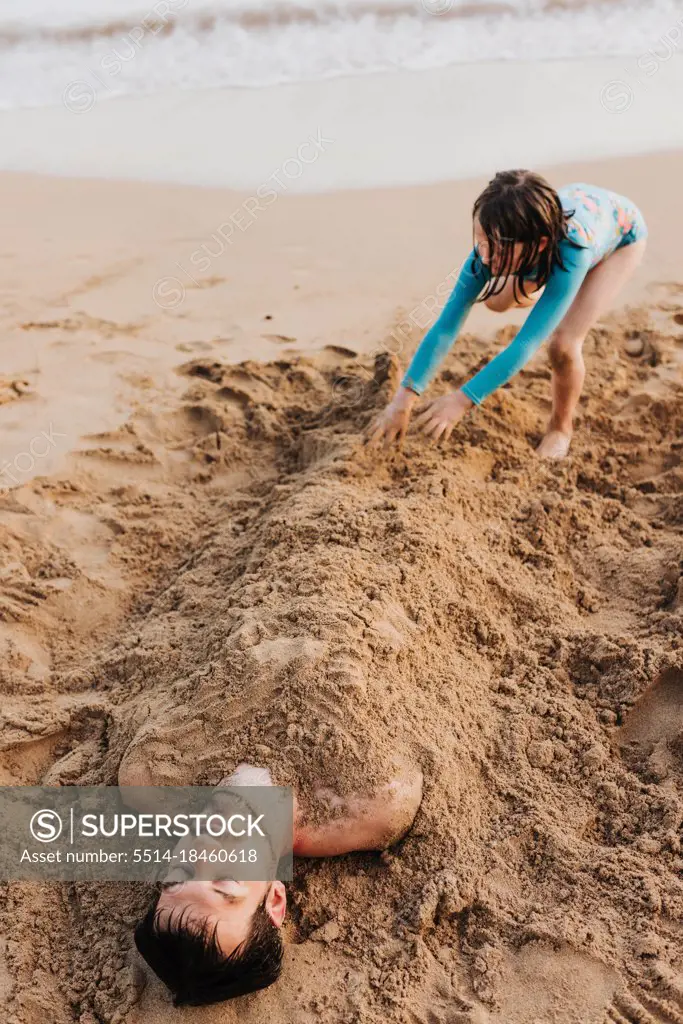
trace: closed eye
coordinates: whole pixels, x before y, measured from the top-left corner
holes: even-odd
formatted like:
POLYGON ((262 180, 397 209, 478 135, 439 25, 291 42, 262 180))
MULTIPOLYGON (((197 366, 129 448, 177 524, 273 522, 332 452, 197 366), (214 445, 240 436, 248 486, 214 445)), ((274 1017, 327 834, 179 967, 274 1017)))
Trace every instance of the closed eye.
POLYGON ((192 873, 179 866, 172 869, 161 884, 162 890, 169 890, 176 889, 190 879, 192 873))
POLYGON ((232 902, 236 902, 244 898, 246 894, 244 885, 233 878, 216 878, 213 883, 213 889, 221 895, 232 902))

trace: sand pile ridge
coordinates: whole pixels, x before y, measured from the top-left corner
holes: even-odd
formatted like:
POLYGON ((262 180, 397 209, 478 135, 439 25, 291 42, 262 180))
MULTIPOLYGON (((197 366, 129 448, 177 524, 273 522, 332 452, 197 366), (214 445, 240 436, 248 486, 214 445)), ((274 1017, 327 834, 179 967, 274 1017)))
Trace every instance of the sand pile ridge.
MULTIPOLYGON (((373 787, 398 762, 419 763, 425 775, 425 797, 413 830, 393 853, 298 864, 291 897, 286 972, 280 984, 262 995, 205 1011, 172 1011, 160 986, 143 975, 131 951, 131 924, 150 896, 143 886, 14 886, 6 893, 3 921, 8 1024, 128 1022, 179 1020, 361 1024, 587 1024, 683 1021, 681 834, 683 807, 683 411, 678 332, 648 328, 645 313, 634 313, 592 333, 588 345, 589 381, 572 457, 563 464, 542 464, 530 452, 547 414, 549 373, 539 361, 465 424, 442 451, 411 437, 402 453, 376 454, 364 447, 360 432, 395 384, 398 362, 387 353, 371 361, 342 350, 233 367, 201 358, 183 366, 188 385, 182 404, 155 419, 133 419, 115 447, 116 460, 131 458, 131 484, 114 485, 111 439, 102 439, 70 469, 75 498, 63 481, 37 483, 32 490, 61 504, 87 502, 78 479, 89 480, 88 516, 115 529, 120 596, 95 637, 40 605, 21 629, 54 644, 53 669, 35 675, 31 695, 9 680, 2 743, 6 778, 56 784, 215 783, 243 759, 270 766, 277 780, 308 792, 321 781, 349 790, 373 787)), ((433 389, 450 387, 481 352, 475 339, 465 338, 433 389)))

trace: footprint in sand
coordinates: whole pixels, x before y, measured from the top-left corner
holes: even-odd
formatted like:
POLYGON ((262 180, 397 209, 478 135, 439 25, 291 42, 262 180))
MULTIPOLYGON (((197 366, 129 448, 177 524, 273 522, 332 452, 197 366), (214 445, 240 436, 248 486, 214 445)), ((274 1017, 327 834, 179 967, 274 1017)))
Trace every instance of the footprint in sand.
POLYGON ((600 1024, 683 1024, 683 979, 663 965, 652 970, 653 977, 635 990, 622 989, 616 995, 600 1024))
POLYGON ((635 770, 645 771, 658 781, 673 777, 683 789, 683 671, 672 668, 664 671, 644 693, 625 719, 619 738, 623 759, 635 770))
POLYGON ((296 342, 296 337, 279 334, 267 333, 269 334, 262 334, 261 337, 274 343, 281 344, 286 344, 290 345, 296 342))
POLYGON ((336 356, 341 356, 345 358, 356 358, 358 354, 356 350, 353 350, 347 347, 336 345, 324 345, 324 351, 331 353, 336 356))
POLYGON ((0 378, 0 405, 11 403, 26 396, 31 396, 34 392, 32 386, 28 380, 16 378, 12 379, 4 378, 0 378))
POLYGON ((47 592, 32 581, 18 580, 12 583, 2 580, 0 584, 0 621, 7 622, 14 622, 21 621, 29 615, 32 609, 37 607, 47 596, 47 592))
POLYGON ((216 287, 225 282, 227 279, 217 276, 213 276, 196 281, 192 284, 187 286, 188 289, 203 289, 216 287))
POLYGON ((498 1008, 489 1016, 490 1024, 539 1024, 551 1021, 555 1024, 600 1024, 608 1019, 605 1015, 621 982, 615 972, 594 958, 568 948, 558 950, 542 943, 529 943, 502 964, 495 992, 498 1008))
POLYGON ((184 342, 180 343, 175 346, 177 350, 186 353, 202 352, 211 350, 213 346, 211 342, 197 340, 199 341, 184 342))

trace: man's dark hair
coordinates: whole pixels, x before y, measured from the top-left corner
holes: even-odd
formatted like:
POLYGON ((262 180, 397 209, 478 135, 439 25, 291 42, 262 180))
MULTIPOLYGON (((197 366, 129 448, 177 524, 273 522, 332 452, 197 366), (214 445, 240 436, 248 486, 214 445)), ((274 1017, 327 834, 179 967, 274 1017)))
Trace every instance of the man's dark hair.
POLYGON ((160 894, 157 894, 147 913, 135 928, 135 943, 140 954, 173 994, 174 1005, 206 1005, 244 995, 268 987, 279 979, 282 967, 283 947, 281 935, 268 916, 265 898, 254 913, 248 937, 227 957, 222 953, 217 940, 217 925, 213 928, 195 921, 188 921, 186 912, 170 916, 161 927, 157 906, 160 894))

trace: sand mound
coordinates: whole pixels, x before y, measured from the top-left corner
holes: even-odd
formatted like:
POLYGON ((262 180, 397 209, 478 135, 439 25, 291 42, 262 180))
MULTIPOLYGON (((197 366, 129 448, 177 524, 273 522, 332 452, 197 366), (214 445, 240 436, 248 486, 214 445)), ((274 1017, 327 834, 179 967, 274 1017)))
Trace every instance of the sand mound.
MULTIPOLYGON (((270 765, 277 781, 307 790, 322 779, 350 790, 385 778, 392 761, 418 762, 425 773, 425 798, 412 832, 390 856, 365 855, 299 865, 291 894, 287 972, 279 985, 260 996, 204 1011, 172 1011, 161 987, 142 973, 131 950, 131 925, 149 897, 143 885, 12 886, 4 905, 5 965, 0 967, 9 1024, 158 1022, 170 1019, 347 1024, 588 1024, 683 1021, 682 949, 683 680, 683 413, 679 344, 636 315, 594 333, 587 347, 590 379, 571 459, 543 465, 531 455, 548 407, 548 372, 540 359, 471 419, 442 452, 410 439, 403 453, 372 454, 358 433, 385 399, 399 369, 390 355, 364 361, 345 351, 233 367, 199 358, 182 367, 189 384, 181 406, 133 419, 124 437, 104 439, 69 469, 74 493, 54 481, 33 487, 31 495, 52 494, 52 519, 77 506, 93 522, 92 546, 110 545, 96 580, 92 551, 79 568, 43 571, 45 596, 34 594, 38 552, 5 600, 29 609, 21 625, 24 650, 5 686, 2 763, 6 779, 55 783, 214 783, 243 760, 270 765), (93 635, 49 588, 64 576, 109 609, 93 635), (38 671, 39 653, 49 641, 57 654, 38 671)), ((436 389, 448 387, 482 352, 476 339, 466 338, 443 370, 436 389)))

